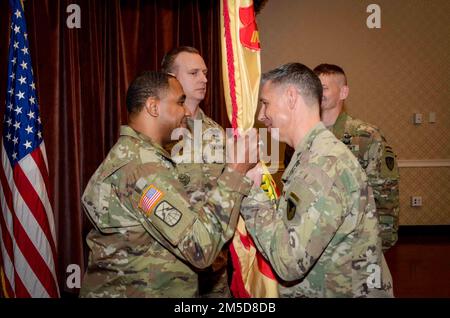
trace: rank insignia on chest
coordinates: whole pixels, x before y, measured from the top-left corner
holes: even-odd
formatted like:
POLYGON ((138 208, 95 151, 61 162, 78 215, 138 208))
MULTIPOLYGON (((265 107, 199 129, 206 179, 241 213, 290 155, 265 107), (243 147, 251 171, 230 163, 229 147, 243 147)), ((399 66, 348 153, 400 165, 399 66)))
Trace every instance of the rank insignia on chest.
POLYGON ((145 213, 148 216, 153 208, 160 200, 163 197, 164 193, 158 189, 152 184, 152 185, 148 186, 142 193, 139 203, 138 207, 142 209, 145 213))
POLYGON ((296 209, 298 204, 299 204, 300 200, 296 194, 292 192, 291 192, 288 197, 287 200, 287 205, 286 210, 287 208, 286 215, 288 221, 289 221, 293 219, 296 213, 296 209))
POLYGON ((345 133, 344 134, 341 140, 344 144, 348 145, 352 144, 351 143, 352 136, 348 133, 347 132, 345 133))
POLYGON ((186 186, 190 183, 190 179, 189 175, 185 174, 181 174, 178 176, 178 180, 185 186, 186 186))

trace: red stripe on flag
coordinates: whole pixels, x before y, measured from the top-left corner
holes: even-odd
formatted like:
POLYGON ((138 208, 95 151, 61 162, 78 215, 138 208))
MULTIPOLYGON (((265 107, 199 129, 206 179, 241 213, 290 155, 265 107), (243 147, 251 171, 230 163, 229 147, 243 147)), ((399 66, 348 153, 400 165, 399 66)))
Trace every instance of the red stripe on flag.
POLYGON ((232 41, 231 37, 230 22, 229 10, 228 5, 228 0, 223 0, 223 4, 224 24, 227 55, 228 76, 229 80, 230 91, 232 108, 232 125, 235 135, 237 132, 237 107, 236 92, 235 87, 236 85, 235 80, 234 57, 232 41))
POLYGON ((50 245, 52 253, 52 257, 55 265, 56 261, 55 257, 56 253, 56 249, 51 232, 50 227, 45 208, 41 201, 39 196, 36 192, 35 189, 23 171, 19 164, 16 164, 13 170, 14 179, 17 189, 21 195, 24 201, 40 226, 50 245))

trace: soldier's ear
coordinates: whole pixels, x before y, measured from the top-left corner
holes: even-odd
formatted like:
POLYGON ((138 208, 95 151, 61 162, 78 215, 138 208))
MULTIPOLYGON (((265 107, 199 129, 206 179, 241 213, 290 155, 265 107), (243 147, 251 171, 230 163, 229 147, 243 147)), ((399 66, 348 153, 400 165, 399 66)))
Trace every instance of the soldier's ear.
POLYGON ((349 92, 349 87, 346 85, 345 85, 341 87, 340 94, 340 99, 343 100, 347 99, 349 92))
POLYGON ((153 97, 149 97, 146 101, 144 106, 145 110, 150 116, 154 117, 158 117, 159 115, 159 106, 157 98, 153 97))
POLYGON ((286 90, 285 95, 286 93, 286 98, 289 109, 293 109, 294 108, 297 101, 298 95, 298 91, 296 87, 292 85, 289 85, 286 90))

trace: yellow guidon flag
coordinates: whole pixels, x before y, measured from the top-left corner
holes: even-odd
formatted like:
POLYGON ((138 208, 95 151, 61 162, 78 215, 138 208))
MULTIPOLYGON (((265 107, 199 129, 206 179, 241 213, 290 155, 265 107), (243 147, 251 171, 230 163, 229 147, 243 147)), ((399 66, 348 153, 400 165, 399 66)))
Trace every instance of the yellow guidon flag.
POLYGON ((255 114, 257 109, 259 88, 261 74, 260 53, 260 46, 253 5, 253 0, 221 0, 221 28, 222 50, 222 61, 224 92, 228 117, 234 129, 240 128, 244 132, 253 127, 255 114))
MULTIPOLYGON (((236 135, 239 130, 244 133, 253 127, 255 115, 257 109, 260 79, 261 75, 260 52, 260 45, 253 4, 253 0, 221 0, 221 17, 222 63, 225 100, 226 104, 228 117, 236 135)), ((278 297, 278 283, 270 265, 257 250, 253 241, 246 231, 244 220, 240 217, 230 249, 234 270, 230 289, 235 297, 278 297)), ((278 198, 278 193, 272 177, 263 163, 264 173, 261 188, 273 199, 278 198)))

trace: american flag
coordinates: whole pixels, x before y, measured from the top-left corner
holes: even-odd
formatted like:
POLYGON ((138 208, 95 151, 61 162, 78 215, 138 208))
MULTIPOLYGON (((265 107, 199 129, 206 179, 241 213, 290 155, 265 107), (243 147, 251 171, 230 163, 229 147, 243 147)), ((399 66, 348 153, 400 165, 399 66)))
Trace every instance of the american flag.
POLYGON ((24 10, 19 0, 10 0, 11 14, 11 26, 8 65, 6 108, 4 118, 1 151, 2 166, 0 168, 0 199, 1 203, 0 226, 1 282, 4 295, 8 297, 59 297, 56 273, 56 238, 53 213, 47 190, 49 186, 48 167, 44 142, 42 136, 42 128, 28 42, 24 10))
POLYGON ((159 200, 162 196, 162 192, 157 189, 152 185, 148 187, 141 199, 139 205, 146 213, 150 213, 151 210, 159 200))

